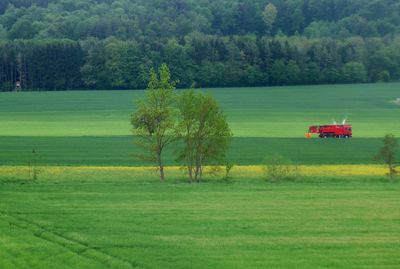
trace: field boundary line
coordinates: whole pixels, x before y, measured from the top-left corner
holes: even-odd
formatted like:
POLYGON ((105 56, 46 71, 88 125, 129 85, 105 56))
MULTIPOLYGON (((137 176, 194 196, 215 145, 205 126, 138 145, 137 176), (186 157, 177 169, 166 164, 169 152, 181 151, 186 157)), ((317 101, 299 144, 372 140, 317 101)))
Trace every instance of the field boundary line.
POLYGON ((50 243, 55 244, 62 247, 75 254, 82 257, 93 260, 106 266, 110 268, 137 268, 140 266, 137 264, 108 253, 97 248, 91 247, 89 245, 67 237, 63 235, 56 232, 52 231, 45 227, 33 222, 5 211, 0 211, 1 216, 0 217, 11 225, 30 232, 34 236, 38 238, 46 241, 50 243))

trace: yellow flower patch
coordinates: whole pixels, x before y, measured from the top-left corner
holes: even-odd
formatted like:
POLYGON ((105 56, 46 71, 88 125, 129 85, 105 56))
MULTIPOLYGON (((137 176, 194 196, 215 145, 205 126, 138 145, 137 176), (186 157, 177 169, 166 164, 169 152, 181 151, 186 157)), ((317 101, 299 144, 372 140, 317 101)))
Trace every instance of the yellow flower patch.
MULTIPOLYGON (((51 179, 64 178, 72 178, 76 175, 93 178, 105 176, 118 178, 116 177, 135 175, 144 177, 149 176, 155 176, 157 172, 157 168, 151 167, 102 166, 74 166, 70 167, 64 166, 41 166, 36 168, 39 174, 39 178, 51 179)), ((296 167, 300 176, 331 176, 335 177, 346 176, 385 176, 388 170, 382 165, 301 165, 296 167)), ((0 166, 0 177, 5 178, 23 178, 28 179, 31 177, 33 168, 28 166, 0 166)), ((253 166, 234 166, 231 172, 231 176, 241 178, 260 177, 264 175, 265 167, 261 165, 255 165, 253 166)), ((166 166, 165 172, 171 175, 182 175, 186 172, 183 167, 175 166, 166 166)), ((206 174, 211 171, 215 171, 215 167, 206 167, 203 172, 206 174)), ((225 167, 219 167, 219 174, 224 175, 225 167)))

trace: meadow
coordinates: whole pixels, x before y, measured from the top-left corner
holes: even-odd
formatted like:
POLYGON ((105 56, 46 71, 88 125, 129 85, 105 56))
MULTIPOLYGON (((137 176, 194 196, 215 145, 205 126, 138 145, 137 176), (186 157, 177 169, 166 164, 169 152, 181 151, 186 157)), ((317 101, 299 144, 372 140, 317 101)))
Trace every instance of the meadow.
POLYGON ((174 159, 173 148, 166 153, 167 183, 161 184, 152 165, 134 158, 137 151, 129 120, 141 91, 128 91, 0 93, 0 269, 81 268, 271 268, 397 268, 400 263, 400 184, 387 180, 385 168, 372 160, 382 143, 383 136, 388 133, 400 136, 400 107, 393 102, 400 94, 400 83, 382 84, 225 89, 204 90, 215 96, 224 109, 234 134, 228 160, 234 164, 231 180, 222 180, 223 174, 207 175, 201 184, 188 184, 183 173, 174 159), (333 118, 339 121, 346 116, 353 126, 355 138, 346 140, 303 138, 309 125, 330 123, 333 118), (266 182, 263 167, 266 159, 277 152, 299 168, 299 176, 289 182, 266 182), (32 160, 39 172, 37 180, 32 180, 32 160), (38 152, 33 158, 32 149, 38 152))
MULTIPOLYGON (((221 89, 205 90, 216 97, 226 114, 234 135, 231 149, 227 157, 233 163, 246 165, 263 163, 266 157, 277 153, 298 164, 346 164, 373 163, 372 159, 380 146, 382 137, 389 132, 400 136, 400 107, 392 102, 400 95, 400 83, 386 84, 340 85, 260 88, 221 89), (323 141, 317 138, 309 140, 303 139, 309 125, 332 123, 333 118, 339 121, 346 117, 353 126, 354 139, 346 141, 333 140, 323 141)), ((130 116, 135 108, 135 101, 142 96, 142 91, 79 91, 67 92, 0 93, 0 164, 11 165, 25 165, 32 160, 31 152, 34 147, 38 154, 38 162, 44 165, 112 165, 133 166, 150 165, 132 157, 140 150, 134 146, 130 123, 130 116)), ((166 155, 167 165, 176 165, 172 149, 166 155)))
POLYGON ((42 181, 34 183, 9 183, 0 185, 0 268, 34 269, 39 268, 230 268, 397 268, 400 263, 399 253, 400 249, 400 185, 381 182, 369 182, 337 183, 332 182, 267 184, 257 181, 245 180, 230 184, 221 184, 209 182, 201 184, 174 183, 156 184, 145 176, 136 175, 135 180, 101 180, 76 174, 73 180, 42 181))

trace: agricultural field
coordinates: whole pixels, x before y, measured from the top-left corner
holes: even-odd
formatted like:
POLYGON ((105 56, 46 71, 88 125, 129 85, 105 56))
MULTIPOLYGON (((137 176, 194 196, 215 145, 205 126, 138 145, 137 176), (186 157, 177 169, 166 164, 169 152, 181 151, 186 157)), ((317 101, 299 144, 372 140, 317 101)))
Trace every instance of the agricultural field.
POLYGON ((142 91, 128 91, 0 93, 0 268, 10 269, 69 268, 331 268, 397 268, 400 263, 400 185, 387 180, 385 168, 372 160, 382 143, 382 137, 389 132, 400 136, 400 106, 394 102, 400 95, 400 83, 382 84, 225 89, 205 90, 216 97, 226 113, 234 135, 228 158, 234 165, 231 180, 221 180, 222 174, 207 175, 201 184, 187 184, 185 177, 173 157, 173 149, 166 153, 167 183, 161 184, 151 164, 135 159, 136 150, 130 124, 130 116, 142 91), (334 119, 340 122, 346 115, 354 130, 354 139, 305 139, 304 135, 309 125, 330 123, 334 119), (277 183, 265 182, 263 165, 272 154, 280 154, 299 169, 299 176, 292 180, 277 183), (32 181, 32 162, 37 163, 38 179, 32 181), (32 153, 33 148, 37 153, 35 158, 32 153))
MULTIPOLYGON (((149 179, 138 176, 133 181, 88 179, 76 173, 72 180, 67 178, 33 184, 2 184, 0 190, 0 268, 154 268, 346 268, 397 268, 400 261, 399 253, 400 249, 400 185, 381 182, 357 183, 321 183, 315 184, 293 183, 269 184, 245 180, 232 184, 207 183, 192 185, 184 183, 148 183, 149 179)), ((113 175, 116 179, 120 178, 117 173, 113 175)))
MULTIPOLYGON (((363 164, 372 163, 372 158, 380 145, 382 137, 389 132, 400 136, 400 107, 394 102, 400 94, 400 84, 379 84, 254 88, 205 90, 216 97, 226 113, 234 135, 231 149, 227 158, 233 163, 247 165, 263 163, 266 157, 278 153, 297 164, 363 164), (341 121, 345 116, 354 127, 354 140, 337 140, 303 139, 309 125, 318 124, 329 124, 334 119, 341 121)), ((74 92, 0 93, 0 165, 25 165, 31 161, 33 147, 38 151, 38 163, 48 165, 141 166, 150 164, 141 162, 133 157, 137 150, 134 146, 130 123, 130 115, 134 112, 135 102, 144 92, 138 91, 80 91, 74 92)), ((176 165, 172 152, 168 152, 165 160, 170 165, 176 165)))

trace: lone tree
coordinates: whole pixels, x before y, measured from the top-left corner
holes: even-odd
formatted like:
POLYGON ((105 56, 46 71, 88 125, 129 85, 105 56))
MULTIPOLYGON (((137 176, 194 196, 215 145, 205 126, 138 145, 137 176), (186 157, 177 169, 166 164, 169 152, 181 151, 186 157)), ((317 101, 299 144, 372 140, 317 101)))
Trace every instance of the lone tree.
POLYGON ((396 155, 398 147, 397 141, 394 135, 393 134, 389 134, 384 137, 384 144, 379 153, 373 158, 377 161, 381 161, 384 162, 387 166, 389 170, 388 175, 391 179, 397 174, 396 167, 396 155))
POLYGON ((203 166, 212 162, 221 162, 224 160, 232 135, 225 116, 215 100, 212 96, 205 95, 201 93, 196 93, 193 89, 183 93, 179 98, 177 104, 179 112, 179 119, 177 127, 177 137, 180 138, 183 144, 178 153, 178 161, 185 162, 190 182, 202 180, 203 166))
POLYGON ((150 79, 146 90, 144 99, 139 100, 137 109, 131 119, 131 123, 138 138, 137 144, 144 148, 147 153, 139 156, 143 160, 155 162, 159 168, 161 182, 165 180, 164 165, 162 155, 165 148, 174 141, 175 114, 174 109, 176 81, 171 81, 170 72, 166 64, 164 64, 158 69, 158 74, 152 69, 150 72, 150 79))

